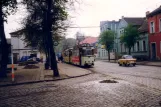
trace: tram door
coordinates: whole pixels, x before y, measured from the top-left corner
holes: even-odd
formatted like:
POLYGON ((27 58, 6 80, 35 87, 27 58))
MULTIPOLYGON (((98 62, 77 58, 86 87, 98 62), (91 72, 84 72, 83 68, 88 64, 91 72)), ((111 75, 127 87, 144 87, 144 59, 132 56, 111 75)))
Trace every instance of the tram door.
POLYGON ((69 50, 69 63, 72 63, 72 59, 71 61, 72 55, 72 50, 69 50))
POLYGON ((79 57, 80 67, 82 64, 82 49, 80 47, 79 52, 79 57))

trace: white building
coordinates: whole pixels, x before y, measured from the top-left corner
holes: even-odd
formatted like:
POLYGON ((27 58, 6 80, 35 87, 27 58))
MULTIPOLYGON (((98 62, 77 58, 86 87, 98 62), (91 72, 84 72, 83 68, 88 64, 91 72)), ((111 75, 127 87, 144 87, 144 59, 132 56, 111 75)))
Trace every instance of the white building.
MULTIPOLYGON (((111 59, 115 59, 115 54, 117 47, 116 46, 116 42, 115 38, 117 34, 117 32, 119 21, 113 21, 115 20, 111 21, 101 21, 100 24, 100 31, 101 33, 107 30, 111 30, 115 32, 116 33, 114 39, 113 49, 110 53, 110 57, 111 59)), ((100 43, 97 48, 98 56, 99 59, 108 59, 108 53, 106 49, 102 48, 102 46, 100 43)))
POLYGON ((23 41, 24 37, 23 35, 20 35, 21 30, 19 31, 18 31, 10 33, 11 37, 11 44, 13 52, 14 61, 16 62, 20 60, 23 56, 30 56, 31 54, 35 54, 39 59, 40 57, 40 52, 37 52, 39 51, 35 48, 30 47, 26 47, 26 43, 23 41))

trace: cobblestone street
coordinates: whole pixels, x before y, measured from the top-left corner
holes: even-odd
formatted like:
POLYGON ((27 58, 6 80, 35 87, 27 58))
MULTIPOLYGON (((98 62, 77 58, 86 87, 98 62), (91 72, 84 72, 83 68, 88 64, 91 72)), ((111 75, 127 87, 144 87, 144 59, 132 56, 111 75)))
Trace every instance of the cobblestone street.
POLYGON ((99 73, 104 74, 117 78, 125 80, 142 86, 142 85, 147 87, 156 89, 161 90, 161 67, 148 66, 136 65, 136 67, 128 67, 120 66, 116 63, 110 63, 102 61, 96 61, 95 63, 95 67, 90 69, 92 70, 99 73))
POLYGON ((118 79, 114 79, 119 83, 100 83, 100 81, 108 79, 113 79, 112 77, 104 75, 98 74, 89 74, 91 75, 66 80, 51 82, 44 82, 35 84, 23 85, 16 86, 2 87, 0 89, 0 107, 99 107, 133 107, 159 107, 159 103, 161 99, 161 91, 149 88, 135 84, 122 80, 118 79))

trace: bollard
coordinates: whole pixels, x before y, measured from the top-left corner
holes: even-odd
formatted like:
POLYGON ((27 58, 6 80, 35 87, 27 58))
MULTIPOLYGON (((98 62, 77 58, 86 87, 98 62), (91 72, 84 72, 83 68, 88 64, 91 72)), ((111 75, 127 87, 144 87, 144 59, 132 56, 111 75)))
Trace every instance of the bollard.
POLYGON ((14 82, 15 75, 14 74, 14 64, 12 62, 12 82, 14 82))
POLYGON ((12 74, 11 79, 12 77, 12 82, 14 82, 15 78, 14 72, 14 68, 13 57, 13 46, 11 44, 11 56, 12 60, 11 58, 12 62, 12 74))

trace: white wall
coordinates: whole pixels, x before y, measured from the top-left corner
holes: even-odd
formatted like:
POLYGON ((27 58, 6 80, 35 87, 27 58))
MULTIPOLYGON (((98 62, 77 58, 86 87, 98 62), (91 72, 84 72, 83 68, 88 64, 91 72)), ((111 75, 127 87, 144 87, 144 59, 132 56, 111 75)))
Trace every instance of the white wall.
MULTIPOLYGON (((25 45, 26 47, 25 43, 26 44, 23 40, 23 36, 19 37, 21 38, 16 37, 12 37, 11 35, 11 44, 13 47, 13 53, 18 53, 19 54, 19 58, 21 58, 23 56, 29 56, 31 54, 32 48, 27 47, 26 49, 25 45)), ((38 59, 39 57, 40 59, 40 52, 37 51, 39 50, 34 50, 32 51, 36 51, 38 59)))

